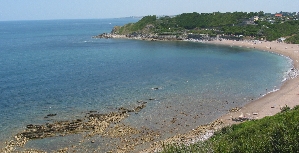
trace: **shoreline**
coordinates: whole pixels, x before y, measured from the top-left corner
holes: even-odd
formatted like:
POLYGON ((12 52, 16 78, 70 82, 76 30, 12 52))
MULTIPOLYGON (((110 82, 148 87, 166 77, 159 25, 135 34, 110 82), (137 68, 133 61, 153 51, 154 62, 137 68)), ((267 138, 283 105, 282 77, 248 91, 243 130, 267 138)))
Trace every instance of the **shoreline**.
MULTIPOLYGON (((223 115, 206 125, 198 125, 192 130, 183 132, 183 134, 179 134, 177 133, 172 137, 158 141, 147 140, 141 136, 142 143, 146 143, 151 146, 141 152, 155 152, 162 148, 163 144, 190 144, 205 140, 212 136, 214 132, 223 127, 233 124, 241 123, 232 119, 241 117, 252 119, 259 119, 268 116, 272 116, 279 112, 281 107, 285 106, 294 107, 295 105, 299 105, 299 79, 298 75, 299 65, 299 44, 290 44, 271 42, 242 41, 225 40, 221 41, 213 40, 215 41, 204 41, 200 42, 213 45, 221 45, 235 47, 242 47, 252 49, 256 49, 260 51, 266 51, 281 55, 291 59, 292 61, 293 70, 289 70, 294 73, 290 76, 290 78, 283 82, 280 89, 271 92, 254 101, 252 101, 240 108, 234 108, 229 112, 223 115)), ((135 130, 128 126, 122 126, 118 124, 113 125, 112 131, 105 132, 101 131, 96 134, 114 134, 120 132, 124 134, 129 133, 138 133, 138 130, 135 130)), ((73 126, 71 127, 75 129, 74 131, 88 131, 95 134, 94 130, 86 129, 79 129, 82 125, 87 123, 77 120, 75 123, 81 126, 73 126)), ((24 145, 27 141, 19 138, 17 134, 16 140, 21 140, 12 142, 11 146, 15 146, 15 142, 20 142, 20 146, 24 145)), ((99 142, 89 137, 81 141, 91 142, 91 144, 99 142)), ((134 151, 134 146, 127 146, 117 151, 129 150, 134 151)), ((125 109, 124 115, 129 114, 128 112, 134 112, 136 109, 125 109)), ((156 136, 154 132, 153 135, 146 135, 152 138, 156 136)), ((74 121, 70 121, 65 123, 67 126, 74 121)), ((28 125, 30 130, 34 126, 28 125)), ((75 147, 66 149, 67 150, 75 149, 75 147)), ((101 114, 101 118, 103 116, 106 114, 101 114)), ((119 121, 122 119, 117 119, 115 120, 119 121)), ((29 135, 33 132, 29 131, 29 135)), ((152 131, 148 131, 146 132, 152 133, 152 131)), ((122 107, 120 110, 124 111, 122 107)), ((110 124, 110 118, 108 118, 109 122, 110 124)), ((108 125, 105 124, 106 129, 108 125)), ((141 38, 136 40, 142 40, 141 38)), ((121 135, 120 138, 124 138, 121 135)), ((10 144, 6 144, 8 145, 10 148, 10 144)), ((94 112, 91 112, 92 115, 94 112)), ((100 125, 101 129, 102 125, 100 125)))
POLYGON ((294 71, 295 75, 284 81, 280 89, 274 92, 271 92, 260 98, 245 105, 238 111, 230 112, 222 116, 218 119, 223 121, 225 126, 237 123, 231 119, 233 118, 244 117, 252 119, 259 119, 268 116, 272 116, 280 112, 282 107, 287 106, 292 108, 297 105, 299 105, 299 79, 298 75, 299 65, 299 44, 289 44, 273 42, 247 41, 242 41, 224 40, 222 41, 208 41, 203 43, 217 45, 222 45, 234 47, 243 47, 260 50, 261 51, 265 51, 274 53, 282 55, 287 57, 291 59, 294 67, 294 71))
POLYGON ((235 47, 245 47, 249 49, 256 49, 260 51, 265 51, 273 53, 284 56, 292 60, 293 71, 292 69, 293 74, 288 79, 284 81, 279 89, 274 91, 270 91, 258 99, 253 101, 246 104, 241 108, 233 108, 227 113, 221 116, 210 123, 205 125, 199 125, 194 129, 190 131, 187 131, 183 134, 179 134, 165 140, 152 144, 152 147, 142 151, 145 152, 152 152, 161 151, 163 145, 172 144, 182 144, 189 145, 197 142, 206 140, 214 134, 214 132, 226 126, 229 126, 234 124, 238 124, 245 120, 258 119, 263 118, 267 116, 272 116, 280 112, 282 107, 287 106, 291 108, 299 104, 299 44, 290 44, 271 42, 242 41, 225 40, 221 41, 216 40, 212 41, 199 41, 199 43, 202 43, 214 45, 219 45, 235 47))

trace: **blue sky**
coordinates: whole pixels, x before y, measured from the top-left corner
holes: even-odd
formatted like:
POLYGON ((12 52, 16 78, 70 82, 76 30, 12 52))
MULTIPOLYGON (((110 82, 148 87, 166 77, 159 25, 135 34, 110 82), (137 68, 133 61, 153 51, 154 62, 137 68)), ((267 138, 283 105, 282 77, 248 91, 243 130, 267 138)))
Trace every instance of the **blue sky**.
POLYGON ((85 0, 0 0, 0 21, 13 20, 38 20, 61 19, 84 19, 107 18, 112 18, 133 16, 156 15, 175 15, 183 13, 193 12, 206 13, 219 11, 222 12, 233 12, 235 11, 252 12, 262 11, 272 13, 283 11, 288 12, 299 12, 299 0, 149 0, 145 1, 139 0, 85 0))

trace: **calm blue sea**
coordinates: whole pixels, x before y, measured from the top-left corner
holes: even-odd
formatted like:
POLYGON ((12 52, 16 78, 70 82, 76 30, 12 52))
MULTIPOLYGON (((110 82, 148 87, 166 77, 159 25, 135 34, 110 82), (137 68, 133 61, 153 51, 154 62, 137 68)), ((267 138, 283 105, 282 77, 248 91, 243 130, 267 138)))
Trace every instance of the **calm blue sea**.
POLYGON ((233 107, 240 107, 247 103, 260 97, 270 91, 281 86, 285 73, 291 66, 291 60, 279 55, 250 49, 219 46, 188 42, 158 42, 118 39, 91 39, 92 36, 105 32, 110 32, 114 25, 123 25, 130 22, 135 22, 139 19, 127 18, 123 19, 66 20, 36 21, 14 21, 0 22, 0 136, 0 143, 22 130, 29 124, 41 124, 50 121, 44 118, 47 114, 56 113, 55 120, 66 120, 84 115, 85 112, 92 110, 103 112, 113 111, 117 108, 134 106, 137 100, 148 101, 147 107, 137 115, 133 116, 123 121, 134 126, 144 125, 155 130, 162 130, 167 131, 171 126, 156 123, 160 121, 170 119, 178 112, 185 112, 187 115, 177 122, 191 125, 187 127, 183 127, 177 131, 193 128, 197 125, 209 122, 223 114, 233 107), (198 114, 205 116, 196 120, 191 117, 198 114), (151 88, 160 88, 155 91, 151 88))

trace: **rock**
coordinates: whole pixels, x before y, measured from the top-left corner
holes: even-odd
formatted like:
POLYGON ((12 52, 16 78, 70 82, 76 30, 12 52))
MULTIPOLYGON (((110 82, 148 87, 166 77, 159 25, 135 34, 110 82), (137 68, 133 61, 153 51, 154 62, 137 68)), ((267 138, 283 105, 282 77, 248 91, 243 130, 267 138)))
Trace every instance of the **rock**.
POLYGON ((177 120, 178 119, 174 118, 171 120, 171 123, 175 123, 177 120))
POLYGON ((49 114, 46 116, 50 117, 55 116, 58 114, 49 114))
POLYGON ((33 128, 33 124, 30 124, 26 126, 29 130, 30 129, 33 128))
POLYGON ((229 112, 238 112, 241 108, 236 107, 231 109, 230 108, 229 112))
MULTIPOLYGON (((93 111, 88 112, 84 118, 66 121, 55 121, 51 123, 47 123, 42 125, 38 125, 30 124, 26 125, 26 129, 22 132, 21 132, 14 136, 15 140, 14 140, 6 146, 16 147, 25 145, 26 142, 33 139, 42 139, 52 137, 64 136, 72 134, 84 133, 88 133, 87 137, 91 137, 95 135, 104 135, 108 127, 114 124, 118 123, 123 119, 129 116, 129 112, 138 112, 145 108, 147 102, 139 101, 137 106, 131 109, 124 108, 122 107, 118 109, 118 111, 105 114, 100 114, 93 111)), ((116 136, 120 136, 130 134, 130 135, 139 133, 139 131, 135 129, 128 127, 123 127, 117 132, 116 136)), ((49 114, 46 116, 54 116, 57 114, 49 114)), ((91 141, 91 143, 95 143, 95 141, 91 141)))
POLYGON ((148 102, 140 100, 136 102, 139 103, 146 104, 148 102))
POLYGON ((236 118, 232 118, 232 121, 239 122, 243 122, 244 121, 251 120, 249 118, 245 117, 238 117, 236 118))
POLYGON ((139 112, 145 107, 147 107, 143 104, 139 106, 138 105, 135 109, 135 112, 139 112))

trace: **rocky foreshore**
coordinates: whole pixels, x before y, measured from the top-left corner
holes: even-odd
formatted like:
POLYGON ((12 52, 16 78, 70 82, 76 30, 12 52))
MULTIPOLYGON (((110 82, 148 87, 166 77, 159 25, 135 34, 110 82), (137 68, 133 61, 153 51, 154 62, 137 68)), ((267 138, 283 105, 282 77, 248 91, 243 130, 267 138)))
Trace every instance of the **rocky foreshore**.
POLYGON ((202 141, 204 141, 211 137, 214 133, 216 131, 222 128, 223 127, 223 123, 222 121, 217 119, 217 120, 205 125, 201 125, 194 129, 188 132, 183 134, 179 134, 165 140, 159 141, 156 142, 152 144, 150 148, 147 149, 142 151, 142 152, 147 153, 160 152, 162 151, 164 146, 175 144, 178 145, 185 144, 183 145, 188 145, 196 143, 202 141))
POLYGON ((108 33, 103 33, 96 36, 91 37, 94 38, 102 38, 106 39, 113 38, 125 38, 128 36, 124 35, 120 35, 108 33))
MULTIPOLYGON (((116 137, 120 137, 124 143, 129 144, 122 136, 130 135, 140 133, 146 133, 135 139, 135 143, 132 139, 131 146, 123 147, 127 145, 125 145, 116 147, 116 150, 121 150, 125 151, 128 150, 132 150, 136 144, 141 139, 145 141, 153 141, 159 134, 148 129, 141 129, 143 130, 136 129, 124 124, 120 123, 120 121, 128 117, 132 113, 137 113, 146 107, 146 102, 138 102, 138 104, 135 108, 131 109, 127 109, 122 107, 118 109, 118 111, 105 114, 97 113, 99 112, 93 111, 87 112, 84 118, 74 120, 66 121, 55 121, 51 123, 47 123, 43 125, 28 124, 25 130, 15 135, 12 140, 6 142, 6 147, 0 151, 5 153, 14 152, 19 152, 26 143, 33 140, 39 139, 43 139, 53 137, 62 137, 67 135, 76 134, 81 134, 85 135, 83 140, 79 141, 84 141, 96 135, 105 136, 116 137)), ((66 152, 72 148, 64 148, 65 152, 66 152)), ((39 151, 35 150, 35 152, 45 152, 43 151, 39 151)), ((51 113, 47 117, 53 116, 51 113)), ((95 143, 92 140, 91 143, 95 143)))
POLYGON ((173 41, 184 40, 188 38, 188 37, 184 35, 180 36, 174 35, 176 34, 165 35, 161 35, 148 33, 144 34, 145 33, 139 33, 135 32, 130 34, 125 35, 121 35, 112 33, 103 33, 96 36, 91 37, 94 38, 105 38, 103 39, 118 38, 135 39, 141 40, 158 41, 173 41))
MULTIPOLYGON (((184 134, 178 134, 165 140, 161 140, 161 133, 149 129, 145 127, 139 128, 130 127, 129 125, 125 125, 122 120, 128 117, 132 114, 136 114, 146 107, 147 102, 143 101, 137 101, 136 105, 133 109, 129 109, 122 107, 118 108, 117 111, 104 114, 94 111, 86 112, 85 117, 66 121, 53 121, 53 122, 40 125, 34 124, 28 124, 22 132, 16 134, 11 140, 6 142, 6 147, 0 151, 4 153, 17 152, 28 152, 43 153, 47 151, 24 147, 29 141, 33 141, 43 139, 68 136, 72 135, 81 134, 84 138, 79 140, 77 145, 66 146, 61 149, 51 151, 63 153, 66 152, 91 151, 83 145, 83 143, 98 144, 102 143, 103 139, 108 138, 109 140, 114 139, 118 139, 118 141, 107 143, 103 146, 103 144, 99 146, 97 150, 93 150, 96 152, 102 151, 107 152, 131 152, 142 146, 146 145, 148 149, 141 151, 144 152, 156 152, 162 149, 163 145, 176 143, 185 144, 193 143, 204 140, 211 136, 214 132, 222 126, 222 121, 218 120, 206 125, 202 125, 184 134)), ((48 118, 58 115, 56 114, 49 114, 44 118, 48 118)))
POLYGON ((207 41, 220 40, 225 39, 236 40, 238 41, 243 39, 241 37, 231 36, 221 35, 215 36, 211 36, 207 34, 202 34, 182 33, 150 33, 134 32, 125 35, 119 34, 114 30, 113 29, 111 33, 103 33, 96 36, 91 37, 94 38, 105 39, 116 38, 135 39, 139 40, 158 41, 207 41))

